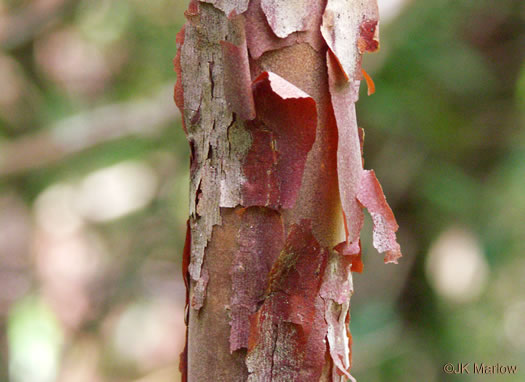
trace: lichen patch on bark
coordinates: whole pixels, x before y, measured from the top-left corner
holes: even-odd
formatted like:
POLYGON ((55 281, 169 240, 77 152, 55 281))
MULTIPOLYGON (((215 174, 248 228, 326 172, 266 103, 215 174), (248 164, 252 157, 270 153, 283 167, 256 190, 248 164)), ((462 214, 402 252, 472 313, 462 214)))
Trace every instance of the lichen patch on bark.
POLYGON ((201 270, 205 249, 211 237, 213 226, 221 223, 220 207, 233 207, 241 203, 239 179, 242 179, 241 162, 243 152, 242 147, 251 145, 248 135, 237 134, 236 148, 232 150, 229 139, 233 130, 242 130, 242 122, 235 119, 226 99, 223 79, 225 75, 224 53, 220 41, 238 42, 239 36, 243 34, 238 23, 226 19, 222 12, 213 6, 201 3, 197 14, 193 13, 186 26, 183 42, 180 47, 180 60, 181 74, 180 81, 183 91, 184 108, 183 112, 188 138, 193 147, 192 171, 190 182, 190 223, 192 231, 192 252, 189 270, 192 280, 198 282, 201 278, 201 270), (240 137, 248 138, 246 142, 238 141, 240 137), (201 25, 210 26, 205 29, 201 25))

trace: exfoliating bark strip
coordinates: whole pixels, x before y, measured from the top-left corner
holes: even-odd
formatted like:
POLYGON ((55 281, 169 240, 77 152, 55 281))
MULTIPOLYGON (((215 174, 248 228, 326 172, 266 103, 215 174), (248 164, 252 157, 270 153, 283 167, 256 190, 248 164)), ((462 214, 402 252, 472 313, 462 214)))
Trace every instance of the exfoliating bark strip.
POLYGON ((246 363, 250 375, 248 381, 290 380, 307 382, 319 380, 325 359, 326 347, 324 340, 326 336, 327 326, 324 318, 325 306, 319 295, 329 251, 321 247, 313 235, 310 220, 302 219, 300 223, 291 227, 284 247, 272 269, 266 299, 256 314, 252 316, 248 351, 246 363))
POLYGON ((347 79, 351 81, 361 78, 361 60, 363 52, 378 50, 377 26, 379 17, 378 12, 377 0, 365 0, 353 2, 349 4, 348 0, 328 0, 326 7, 323 14, 323 18, 321 29, 322 36, 337 59, 342 68, 347 79))
POLYGON ((395 231, 399 228, 394 215, 385 198, 382 188, 377 179, 373 170, 365 170, 361 177, 361 184, 357 196, 359 201, 369 212, 372 218, 374 226, 373 233, 373 246, 380 252, 385 254, 384 263, 397 263, 397 259, 401 257, 400 245, 397 243, 395 231))
MULTIPOLYGON (((206 287, 206 277, 201 274, 205 251, 211 238, 214 226, 221 223, 220 207, 234 207, 241 204, 241 195, 240 182, 243 178, 241 167, 241 163, 251 144, 249 133, 245 131, 240 118, 236 118, 226 99, 226 93, 224 81, 227 60, 232 58, 230 54, 225 54, 222 42, 227 41, 242 48, 244 28, 241 17, 226 18, 223 11, 209 4, 193 0, 185 14, 188 20, 183 31, 179 36, 179 53, 175 63, 178 74, 176 96, 178 104, 183 106, 182 114, 191 151, 190 184, 190 224, 192 232, 191 259, 188 269, 194 286, 193 306, 198 307, 204 303, 204 295, 206 287)), ((251 88, 251 81, 247 80, 245 85, 251 88)))
POLYGON ((356 198, 360 183, 360 179, 363 169, 361 146, 355 110, 355 103, 358 97, 359 80, 348 82, 344 77, 334 55, 328 50, 327 57, 329 88, 333 109, 337 125, 338 137, 337 160, 337 169, 341 202, 345 217, 346 239, 349 251, 358 254, 359 238, 364 218, 362 210, 356 198))
POLYGON ((242 25, 239 29, 241 35, 239 38, 241 42, 237 45, 227 41, 221 41, 224 63, 224 87, 225 97, 231 107, 233 112, 243 120, 255 119, 255 107, 252 93, 250 69, 245 35, 244 20, 244 16, 238 16, 235 21, 242 25))
POLYGON ((363 271, 364 265, 362 261, 361 243, 360 240, 357 242, 357 246, 353 245, 349 245, 347 241, 342 242, 338 244, 334 247, 334 250, 341 255, 348 257, 348 260, 351 264, 351 268, 350 268, 352 272, 362 273, 363 271))
POLYGON ((344 375, 352 381, 355 382, 355 380, 350 373, 351 363, 351 343, 347 327, 348 323, 347 318, 349 315, 349 302, 341 305, 329 300, 326 304, 326 313, 325 318, 327 323, 328 329, 327 337, 330 355, 334 364, 332 371, 332 380, 335 381, 339 380, 341 375, 344 375))
POLYGON ((279 17, 292 7, 284 0, 263 1, 261 5, 261 0, 251 0, 247 10, 244 15, 246 18, 246 30, 247 42, 250 55, 253 59, 257 59, 268 51, 279 49, 304 42, 309 44, 315 51, 320 51, 325 44, 319 30, 321 24, 324 1, 300 1, 310 4, 304 8, 312 11, 307 14, 301 11, 299 16, 294 18, 294 25, 291 27, 279 17), (270 3, 280 3, 279 10, 269 8, 270 3), (278 34, 283 35, 288 33, 283 39, 278 34), (267 8, 263 11, 263 6, 267 8), (298 24, 305 25, 300 27, 298 24), (293 29, 293 32, 287 32, 293 29), (271 29, 275 26, 275 30, 271 29))
POLYGON ((243 348, 247 348, 250 329, 250 317, 256 312, 259 305, 263 301, 270 271, 274 262, 277 258, 284 245, 285 239, 283 222, 280 214, 275 210, 259 207, 251 207, 249 208, 239 208, 237 212, 241 219, 241 225, 237 237, 238 249, 235 254, 231 271, 232 291, 230 306, 231 311, 230 352, 243 348))
POLYGON ((272 72, 264 72, 253 82, 253 91, 257 116, 255 120, 246 122, 246 127, 252 136, 252 145, 243 162, 243 171, 246 179, 242 186, 242 203, 243 207, 256 206, 265 206, 273 208, 290 208, 294 206, 301 183, 307 156, 315 140, 317 121, 316 103, 313 98, 289 82, 272 72))
POLYGON ((317 15, 323 13, 324 1, 298 0, 291 1, 289 0, 261 0, 261 7, 273 32, 280 38, 285 38, 289 35, 294 32, 312 30, 315 26, 316 19, 311 15, 317 15))
POLYGON ((320 292, 320 296, 325 300, 325 318, 327 325, 327 338, 330 356, 333 363, 332 376, 332 380, 338 380, 339 376, 344 375, 354 381, 349 372, 351 365, 351 339, 348 326, 350 302, 350 298, 353 292, 353 284, 351 271, 352 263, 352 257, 343 255, 336 252, 332 252, 327 265, 322 286, 320 292))
POLYGON ((335 248, 341 254, 357 256, 358 260, 355 266, 356 270, 362 269, 360 254, 359 236, 363 223, 363 217, 362 206, 366 207, 371 215, 374 223, 373 244, 378 251, 385 254, 385 263, 396 263, 401 254, 400 247, 396 240, 397 223, 373 171, 363 170, 362 145, 364 133, 360 133, 357 124, 355 109, 355 103, 358 98, 360 80, 346 80, 339 65, 332 52, 328 50, 327 58, 329 86, 334 113, 337 125, 338 133, 337 169, 341 202, 345 218, 346 242, 338 244, 335 248))
POLYGON ((351 271, 352 260, 350 256, 342 255, 336 252, 332 252, 329 258, 320 292, 321 297, 325 299, 325 300, 330 299, 340 305, 348 302, 350 297, 353 292, 353 285, 351 271))

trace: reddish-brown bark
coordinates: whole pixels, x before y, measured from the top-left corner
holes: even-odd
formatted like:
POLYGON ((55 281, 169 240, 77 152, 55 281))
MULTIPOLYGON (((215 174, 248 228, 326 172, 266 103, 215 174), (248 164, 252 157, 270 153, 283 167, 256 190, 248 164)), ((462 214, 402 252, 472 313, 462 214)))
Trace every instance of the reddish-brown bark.
POLYGON ((250 333, 250 322, 251 318, 265 300, 265 295, 268 284, 270 271, 275 261, 279 256, 285 242, 284 231, 284 223, 279 213, 271 209, 255 207, 244 209, 239 209, 235 211, 241 218, 241 225, 237 236, 238 250, 234 252, 233 266, 231 270, 232 286, 232 297, 230 302, 231 314, 230 347, 230 352, 248 348, 248 341, 250 333))
POLYGON ((275 262, 269 276, 268 287, 264 302, 251 321, 250 338, 246 363, 250 374, 248 381, 263 381, 282 380, 307 382, 319 380, 323 370, 326 348, 325 341, 327 326, 324 317, 325 305, 319 294, 325 271, 329 252, 328 248, 322 248, 312 233, 311 221, 305 219, 292 226, 281 253, 275 262))
POLYGON ((246 207, 251 206, 266 206, 274 209, 283 208, 289 209, 294 207, 301 184, 307 157, 315 140, 317 120, 316 104, 314 99, 274 73, 262 72, 253 82, 253 92, 256 108, 256 118, 246 122, 246 126, 252 137, 252 145, 243 162, 243 170, 247 180, 242 185, 242 205, 246 207))
POLYGON ((357 127, 354 104, 357 100, 363 52, 377 49, 377 6, 374 0, 355 3, 339 0, 286 2, 279 0, 208 0, 200 2, 193 0, 186 14, 189 22, 176 38, 179 48, 175 62, 178 79, 174 98, 184 116, 184 126, 191 146, 190 227, 183 271, 188 289, 188 332, 187 349, 181 358, 181 370, 188 381, 340 381, 344 376, 349 377, 351 336, 348 332, 350 296, 353 291, 351 271, 362 271, 359 235, 363 219, 362 207, 368 208, 374 220, 374 244, 385 256, 386 262, 395 262, 400 253, 395 237, 397 226, 373 173, 363 169, 362 151, 363 133, 357 127))

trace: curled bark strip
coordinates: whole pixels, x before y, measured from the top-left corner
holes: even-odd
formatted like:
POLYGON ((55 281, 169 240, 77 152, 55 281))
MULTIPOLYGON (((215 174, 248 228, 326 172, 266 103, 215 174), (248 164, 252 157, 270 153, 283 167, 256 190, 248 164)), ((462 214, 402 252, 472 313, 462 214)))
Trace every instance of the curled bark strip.
POLYGON ((246 179, 242 187, 242 205, 246 207, 251 206, 267 206, 273 208, 290 208, 294 206, 301 183, 307 156, 315 140, 317 121, 316 103, 309 95, 274 73, 264 72, 254 82, 253 87, 257 118, 253 121, 248 121, 246 125, 251 133, 253 142, 250 150, 244 160, 243 169, 246 179))
MULTIPOLYGON (((354 272, 362 273, 364 266, 362 260, 361 246, 361 242, 362 241, 358 240, 352 243, 348 242, 348 230, 346 217, 343 211, 343 220, 345 231, 345 236, 347 240, 336 245, 333 249, 339 254, 347 257, 347 261, 351 264, 350 269, 353 273, 354 272)), ((362 147, 362 139, 361 141, 361 149, 362 147)))
POLYGON ((206 3, 213 4, 217 8, 221 10, 229 17, 234 17, 235 15, 239 15, 246 11, 248 6, 249 0, 199 0, 206 3))
POLYGON ((327 44, 338 60, 347 78, 351 80, 360 78, 360 72, 361 56, 364 51, 372 51, 378 48, 377 26, 378 20, 378 11, 377 0, 366 0, 355 2, 349 4, 348 0, 328 0, 323 16, 321 28, 321 32, 327 44))
POLYGON ((273 210, 256 207, 238 210, 242 221, 237 237, 238 249, 234 257, 234 262, 231 270, 232 286, 232 295, 230 305, 231 315, 230 352, 243 348, 247 348, 250 329, 249 317, 256 312, 259 305, 263 300, 265 288, 268 284, 268 276, 273 264, 284 245, 284 228, 282 219, 279 213, 273 210))
POLYGON ((241 36, 239 46, 226 41, 220 41, 224 58, 224 85, 225 97, 231 107, 233 112, 243 120, 255 119, 255 107, 252 93, 251 84, 250 66, 249 65, 248 54, 244 32, 244 17, 238 16, 242 25, 240 28, 241 36))
POLYGON ((348 82, 341 78, 342 73, 332 53, 327 51, 327 59, 329 86, 334 114, 337 123, 338 137, 337 162, 337 169, 341 202, 344 212, 348 245, 355 249, 358 244, 360 232, 363 224, 363 211, 356 198, 360 183, 360 179, 363 169, 361 150, 361 145, 357 123, 354 103, 356 102, 358 97, 359 81, 348 82))
POLYGON ((367 95, 369 96, 375 93, 375 85, 373 80, 369 74, 363 69, 362 70, 362 74, 365 79, 368 88, 367 91, 367 95))
POLYGON ((355 243, 349 244, 345 241, 340 243, 334 247, 334 250, 341 255, 348 257, 349 261, 351 264, 351 271, 354 272, 362 273, 364 266, 362 261, 361 244, 360 240, 355 243))
POLYGON ((324 303, 319 294, 329 250, 321 247, 311 232, 311 222, 303 219, 300 224, 292 226, 283 250, 272 268, 266 299, 257 313, 252 317, 248 352, 246 362, 250 374, 247 381, 268 381, 273 380, 314 381, 319 380, 325 358, 326 348, 323 341, 326 335, 327 326, 323 316, 324 303))
MULTIPOLYGON (((294 18, 298 20, 303 20, 306 25, 306 29, 288 34, 285 38, 280 38, 280 36, 273 31, 263 10, 261 0, 251 0, 248 9, 245 14, 246 18, 246 28, 247 42, 250 55, 253 59, 258 59, 266 52, 305 42, 312 46, 316 51, 320 51, 325 44, 322 37, 319 32, 325 1, 311 1, 312 5, 308 8, 312 11, 307 15, 302 12, 300 16, 294 18)), ((286 5, 285 0, 282 0, 278 2, 284 6, 288 10, 290 5, 286 5)), ((282 29, 286 31, 298 27, 289 28, 283 24, 282 29)), ((269 2, 265 2, 269 15, 270 13, 269 2)), ((274 24, 277 30, 277 25, 281 25, 278 20, 274 24)), ((282 34, 287 32, 279 32, 282 34)), ((302 2, 306 0, 299 0, 302 2)))
POLYGON ((325 319, 328 324, 328 332, 327 336, 329 347, 330 355, 334 364, 332 372, 332 381, 336 381, 340 380, 340 376, 344 375, 353 382, 356 382, 355 378, 349 373, 351 366, 351 353, 349 333, 347 329, 347 318, 349 314, 349 302, 342 305, 335 304, 333 301, 328 301, 327 304, 325 319))
MULTIPOLYGON (((358 98, 359 80, 348 82, 344 81, 338 65, 333 55, 329 50, 327 57, 330 92, 339 135, 337 158, 339 189, 345 218, 347 239, 345 243, 340 244, 334 248, 343 254, 359 256, 358 245, 359 236, 363 223, 363 214, 361 206, 367 207, 371 215, 374 223, 374 247, 380 252, 385 254, 385 263, 397 263, 397 259, 401 256, 400 248, 395 235, 398 227, 393 214, 387 203, 380 185, 373 171, 363 170, 362 143, 365 135, 358 130, 354 104, 358 98)), ((356 271, 362 269, 362 263, 359 258, 355 266, 356 271)))
POLYGON ((294 32, 301 31, 305 31, 311 29, 315 26, 315 19, 312 15, 320 14, 323 11, 322 6, 324 5, 322 1, 300 0, 261 0, 261 7, 273 32, 280 38, 284 38, 294 32))
POLYGON ((354 381, 349 372, 351 365, 351 338, 348 329, 350 298, 353 291, 353 284, 351 272, 352 260, 351 256, 344 256, 334 252, 330 257, 326 269, 322 287, 321 286, 320 295, 325 301, 325 317, 327 324, 327 337, 330 355, 333 361, 332 380, 339 380, 339 375, 344 375, 354 381))
POLYGON ((372 217, 374 226, 373 235, 373 243, 375 248, 380 252, 385 254, 385 263, 396 263, 401 256, 400 246, 397 242, 395 233, 398 228, 395 218, 391 209, 386 201, 382 188, 377 179, 373 170, 365 170, 361 178, 361 183, 357 197, 360 203, 367 208, 372 217))

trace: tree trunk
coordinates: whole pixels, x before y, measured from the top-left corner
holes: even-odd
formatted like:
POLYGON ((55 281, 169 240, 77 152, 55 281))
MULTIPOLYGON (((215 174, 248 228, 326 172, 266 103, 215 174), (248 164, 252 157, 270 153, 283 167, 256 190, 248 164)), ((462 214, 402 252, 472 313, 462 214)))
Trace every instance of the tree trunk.
POLYGON ((350 296, 353 291, 351 271, 362 269, 359 236, 363 218, 362 207, 367 207, 374 221, 374 245, 385 254, 385 262, 394 262, 401 255, 395 237, 397 226, 373 172, 362 169, 362 137, 357 126, 354 107, 361 77, 361 57, 364 52, 377 49, 377 6, 374 0, 363 1, 207 0, 191 2, 185 14, 188 21, 177 37, 179 51, 175 60, 178 81, 175 90, 175 101, 183 113, 184 127, 191 147, 190 212, 183 267, 187 289, 187 347, 181 358, 181 370, 185 381, 338 381, 350 376, 350 336, 348 331, 350 296))

